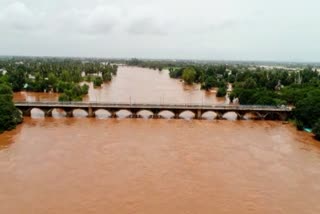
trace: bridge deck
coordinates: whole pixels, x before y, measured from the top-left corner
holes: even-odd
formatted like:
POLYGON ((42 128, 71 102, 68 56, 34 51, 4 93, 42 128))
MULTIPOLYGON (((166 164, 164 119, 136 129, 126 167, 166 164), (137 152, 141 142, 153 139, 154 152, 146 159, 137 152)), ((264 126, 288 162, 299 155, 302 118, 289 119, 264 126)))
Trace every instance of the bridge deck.
POLYGON ((40 107, 53 108, 90 108, 88 107, 95 108, 110 108, 110 109, 114 108, 135 109, 174 109, 193 110, 198 109, 212 111, 216 110, 241 111, 258 111, 281 112, 291 112, 293 108, 289 107, 263 106, 255 105, 213 105, 191 104, 171 104, 133 103, 112 103, 80 102, 15 102, 15 106, 20 107, 31 107, 35 108, 37 107, 42 108, 40 107))

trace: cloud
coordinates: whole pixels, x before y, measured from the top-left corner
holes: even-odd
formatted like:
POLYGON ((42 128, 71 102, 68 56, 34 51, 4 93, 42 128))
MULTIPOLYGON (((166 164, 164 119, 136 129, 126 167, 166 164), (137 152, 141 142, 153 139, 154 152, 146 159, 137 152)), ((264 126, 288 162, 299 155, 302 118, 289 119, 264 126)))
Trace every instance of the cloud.
POLYGON ((8 31, 14 30, 22 33, 27 32, 31 32, 35 34, 40 31, 50 34, 63 34, 65 35, 72 34, 96 36, 101 36, 114 33, 115 30, 121 33, 131 35, 160 36, 169 35, 194 34, 216 32, 231 27, 236 22, 225 14, 215 12, 212 16, 209 9, 204 9, 203 14, 199 15, 198 11, 189 12, 193 8, 181 11, 176 11, 174 5, 166 10, 157 4, 141 5, 111 4, 104 1, 100 1, 92 6, 94 7, 73 5, 72 7, 68 4, 66 8, 59 7, 54 9, 47 7, 33 7, 20 2, 11 3, 4 7, 3 13, 0 14, 0 24, 8 31))
POLYGON ((130 22, 127 28, 127 32, 138 35, 165 35, 167 34, 167 30, 165 25, 158 20, 157 20, 153 17, 138 17, 140 18, 136 18, 130 22))
POLYGON ((42 12, 37 13, 26 6, 24 3, 20 2, 14 2, 5 7, 0 15, 0 23, 3 28, 7 28, 8 30, 23 31, 29 31, 41 27, 41 21, 40 21, 44 15, 42 12))
POLYGON ((316 27, 320 20, 318 10, 320 3, 316 0, 308 0, 308 5, 301 1, 279 0, 260 1, 252 0, 120 0, 40 0, 0 0, 0 31, 1 35, 0 46, 0 54, 22 54, 67 55, 106 56, 114 57, 131 56, 158 57, 195 58, 199 56, 211 58, 214 54, 215 58, 270 58, 305 58, 318 59, 320 55, 320 46, 316 39, 320 37, 320 30, 316 27), (102 48, 100 44, 105 44, 109 48, 102 48))
POLYGON ((109 7, 101 6, 96 8, 91 12, 90 12, 86 18, 85 18, 83 27, 85 31, 91 32, 94 33, 107 33, 109 32, 116 26, 120 23, 122 11, 119 8, 115 7, 109 7))
POLYGON ((57 30, 61 31, 77 33, 82 33, 96 35, 106 34, 111 32, 121 21, 122 13, 123 13, 121 9, 116 7, 106 6, 100 5, 92 10, 84 9, 72 9, 63 13, 63 14, 56 19, 56 26, 57 30))

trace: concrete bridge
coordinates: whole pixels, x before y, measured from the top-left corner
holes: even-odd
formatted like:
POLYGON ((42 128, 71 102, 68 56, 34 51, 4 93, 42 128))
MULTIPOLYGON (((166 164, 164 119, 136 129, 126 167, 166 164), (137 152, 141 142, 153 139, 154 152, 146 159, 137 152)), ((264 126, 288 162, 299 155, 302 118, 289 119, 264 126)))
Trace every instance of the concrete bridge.
POLYGON ((142 104, 134 103, 136 104, 120 103, 104 103, 82 102, 15 102, 15 106, 22 112, 24 116, 31 116, 31 109, 41 109, 46 117, 51 117, 53 109, 60 109, 66 112, 66 117, 73 117, 73 111, 78 109, 86 111, 89 117, 95 117, 95 112, 99 110, 105 110, 109 112, 113 118, 117 117, 117 111, 126 110, 130 112, 130 117, 135 118, 139 117, 139 113, 144 110, 152 113, 152 118, 161 118, 160 113, 166 111, 173 112, 174 118, 178 119, 183 112, 192 112, 194 116, 193 119, 202 119, 204 114, 208 112, 213 112, 217 115, 215 119, 223 119, 226 113, 233 112, 237 115, 237 119, 244 119, 245 114, 254 114, 256 119, 277 120, 286 120, 293 109, 286 107, 265 106, 243 105, 212 105, 184 104, 142 104))

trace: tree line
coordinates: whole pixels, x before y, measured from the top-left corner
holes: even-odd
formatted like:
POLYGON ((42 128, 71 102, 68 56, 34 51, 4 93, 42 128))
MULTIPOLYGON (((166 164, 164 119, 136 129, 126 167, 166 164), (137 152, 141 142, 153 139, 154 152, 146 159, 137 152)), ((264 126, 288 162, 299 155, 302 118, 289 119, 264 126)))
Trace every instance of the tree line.
POLYGON ((13 102, 13 92, 11 87, 7 80, 7 78, 2 75, 0 75, 0 133, 4 132, 2 131, 10 130, 15 128, 17 124, 21 123, 23 119, 21 112, 16 108, 13 102))
POLYGON ((60 93, 59 101, 81 101, 83 96, 88 94, 89 85, 80 83, 84 81, 93 82, 94 86, 99 87, 104 81, 111 81, 112 77, 117 74, 118 67, 109 63, 106 63, 100 60, 84 59, 52 58, 8 57, 10 58, 0 58, 0 133, 4 131, 14 129, 17 124, 21 123, 23 119, 22 114, 15 106, 13 100, 13 92, 17 92, 23 90, 35 92, 47 92, 51 91, 60 93), (86 74, 83 77, 82 73, 86 74))
POLYGON ((80 87, 79 83, 84 81, 93 82, 94 86, 97 87, 101 86, 103 82, 111 81, 112 77, 117 74, 118 66, 98 60, 65 58, 4 58, 0 60, 0 69, 7 72, 5 77, 12 88, 14 92, 23 90, 35 92, 49 92, 49 91, 61 93, 59 100, 62 101, 77 101, 82 99, 82 97, 88 93, 89 86, 85 84, 80 87))
POLYGON ((253 68, 249 66, 239 65, 194 65, 185 67, 173 68, 169 68, 169 74, 171 78, 181 78, 185 83, 190 84, 196 83, 200 84, 202 89, 207 90, 214 88, 218 88, 217 93, 218 97, 226 96, 228 84, 232 84, 233 89, 229 96, 231 102, 237 98, 240 104, 247 105, 267 105, 278 106, 287 105, 294 106, 294 110, 291 118, 297 126, 299 130, 306 128, 312 129, 317 139, 320 140, 320 74, 318 70, 311 67, 307 67, 298 70, 294 69, 290 70, 277 68, 265 69, 258 67, 253 68))

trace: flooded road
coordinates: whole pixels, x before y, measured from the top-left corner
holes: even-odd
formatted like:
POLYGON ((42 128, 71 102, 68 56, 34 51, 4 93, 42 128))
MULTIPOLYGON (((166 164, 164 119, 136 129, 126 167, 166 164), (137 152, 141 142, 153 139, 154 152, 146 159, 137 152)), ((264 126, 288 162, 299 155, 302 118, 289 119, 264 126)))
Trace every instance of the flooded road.
MULTIPOLYGON (((11 214, 82 214, 93 213, 130 214, 134 213, 173 214, 199 213, 204 214, 220 213, 255 214, 265 213, 294 214, 320 214, 320 145, 309 134, 297 131, 292 125, 273 121, 244 121, 137 119, 39 118, 35 119, 25 118, 24 123, 15 130, 0 135, 0 213, 11 214)), ((189 99, 194 102, 220 103, 224 100, 216 100, 214 92, 207 94, 195 86, 190 89, 177 80, 170 79, 165 72, 151 71, 147 69, 141 69, 125 67, 111 83, 104 85, 102 89, 91 89, 87 99, 94 101, 125 101, 131 97, 131 102, 158 102, 160 96, 164 94, 165 102, 184 102, 189 99)), ((57 98, 58 94, 26 93, 15 94, 15 99, 53 100, 57 98)))

